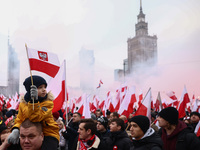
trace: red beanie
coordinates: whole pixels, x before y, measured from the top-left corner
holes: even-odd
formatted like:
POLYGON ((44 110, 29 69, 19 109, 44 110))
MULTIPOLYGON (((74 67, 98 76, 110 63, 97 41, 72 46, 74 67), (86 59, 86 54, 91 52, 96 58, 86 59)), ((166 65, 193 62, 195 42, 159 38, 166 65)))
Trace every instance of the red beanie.
POLYGON ((56 121, 58 119, 60 115, 59 112, 54 112, 53 115, 54 118, 56 118, 56 121))

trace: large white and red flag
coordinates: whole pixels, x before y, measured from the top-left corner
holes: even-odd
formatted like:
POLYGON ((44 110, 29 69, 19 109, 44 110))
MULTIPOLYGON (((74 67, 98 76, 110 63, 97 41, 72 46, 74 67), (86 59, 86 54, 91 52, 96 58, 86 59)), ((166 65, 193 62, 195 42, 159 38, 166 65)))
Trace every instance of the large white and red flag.
POLYGON ((83 93, 81 97, 80 96, 78 100, 79 102, 79 106, 77 112, 79 112, 82 116, 83 114, 84 104, 87 98, 87 97, 86 93, 83 93))
POLYGON ((186 87, 185 85, 180 99, 180 100, 178 108, 179 116, 179 118, 183 118, 186 114, 185 110, 186 108, 186 104, 190 102, 189 96, 187 90, 186 91, 186 87))
POLYGON ((129 114, 133 112, 133 106, 136 101, 135 88, 136 87, 132 87, 128 89, 125 96, 123 101, 120 106, 118 113, 121 115, 126 115, 128 119, 129 114))
POLYGON ((52 111, 52 112, 56 112, 60 110, 61 109, 64 102, 64 101, 68 101, 65 99, 67 98, 66 83, 66 72, 65 61, 64 61, 55 77, 50 80, 47 87, 47 91, 51 91, 53 94, 55 98, 53 102, 54 102, 54 107, 52 111))
POLYGON ((91 118, 90 110, 89 106, 90 98, 88 95, 84 100, 84 104, 83 109, 82 118, 91 118))
POLYGON ((173 104, 177 109, 179 103, 174 91, 170 91, 166 93, 167 96, 174 101, 173 104))
POLYGON ((149 88, 149 89, 143 100, 139 106, 135 114, 136 115, 143 115, 148 117, 150 121, 151 119, 151 88, 149 88))
POLYGON ((41 50, 37 50, 29 48, 27 48, 27 51, 30 65, 30 69, 33 70, 37 71, 42 72, 52 77, 55 77, 58 72, 60 67, 60 63, 57 55, 53 53, 41 50))

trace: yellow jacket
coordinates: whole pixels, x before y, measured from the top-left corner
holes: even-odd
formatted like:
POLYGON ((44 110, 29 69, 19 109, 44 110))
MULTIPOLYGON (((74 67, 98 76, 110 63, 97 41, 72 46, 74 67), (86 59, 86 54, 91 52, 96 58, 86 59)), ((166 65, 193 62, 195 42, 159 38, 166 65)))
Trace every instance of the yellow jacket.
POLYGON ((15 123, 13 127, 13 128, 18 127, 16 128, 20 128, 21 123, 26 119, 29 118, 30 121, 35 122, 42 122, 42 124, 44 136, 51 136, 55 138, 59 141, 60 138, 59 133, 59 128, 57 122, 55 122, 53 118, 52 111, 54 104, 53 102, 54 98, 53 94, 50 92, 48 93, 47 94, 47 99, 42 101, 43 102, 34 103, 34 104, 29 102, 27 103, 24 99, 24 97, 21 97, 20 101, 18 114, 16 120, 15 118, 15 123), (33 108, 33 104, 34 106, 34 111, 33 108))

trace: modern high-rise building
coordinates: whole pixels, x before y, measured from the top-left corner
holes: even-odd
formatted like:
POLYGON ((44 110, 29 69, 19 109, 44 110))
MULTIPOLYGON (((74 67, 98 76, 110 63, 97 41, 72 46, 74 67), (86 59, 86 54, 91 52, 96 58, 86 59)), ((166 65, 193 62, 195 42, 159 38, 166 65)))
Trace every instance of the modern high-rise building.
POLYGON ((94 89, 94 66, 95 68, 94 63, 95 63, 94 52, 93 50, 89 50, 82 48, 79 52, 80 68, 80 87, 84 92, 88 92, 94 89))
MULTIPOLYGON (((144 67, 151 67, 157 64, 157 37, 156 35, 150 36, 148 33, 148 24, 149 23, 145 22, 145 15, 143 12, 142 8, 142 4, 141 0, 140 1, 140 11, 138 16, 137 14, 137 22, 135 25, 135 36, 132 38, 128 38, 127 43, 128 58, 124 60, 124 67, 123 71, 124 75, 133 73, 140 69, 141 69, 144 67)), ((115 76, 117 76, 116 72, 122 72, 122 70, 116 69, 115 72, 115 76)), ((123 75, 118 75, 121 76, 123 75)))
POLYGON ((19 81, 20 67, 20 63, 18 59, 18 56, 11 44, 9 42, 9 37, 8 40, 8 77, 7 86, 1 86, 0 84, 0 94, 3 94, 8 97, 9 95, 11 96, 16 94, 16 92, 19 93, 19 81))

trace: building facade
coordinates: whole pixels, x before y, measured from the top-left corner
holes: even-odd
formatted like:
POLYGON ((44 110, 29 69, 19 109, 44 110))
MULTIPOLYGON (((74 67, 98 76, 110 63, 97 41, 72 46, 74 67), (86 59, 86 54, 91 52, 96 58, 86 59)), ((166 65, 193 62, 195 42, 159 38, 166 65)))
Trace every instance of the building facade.
MULTIPOLYGON (((127 50, 128 58, 124 60, 123 65, 124 63, 123 71, 120 71, 120 74, 117 76, 121 77, 122 76, 122 72, 124 72, 124 76, 129 75, 133 73, 135 73, 139 70, 145 67, 151 67, 156 65, 157 63, 157 37, 156 35, 150 36, 148 33, 148 24, 149 23, 145 22, 145 13, 144 15, 142 8, 142 4, 140 0, 140 11, 137 17, 137 22, 135 25, 135 36, 132 38, 128 38, 127 43, 127 50)), ((118 70, 120 70, 119 69, 115 70, 115 79, 117 79, 116 71, 118 70)))
POLYGON ((94 51, 92 50, 90 50, 82 48, 79 52, 80 69, 80 87, 84 92, 88 92, 94 89, 94 66, 95 68, 94 63, 95 65, 94 51))
POLYGON ((9 38, 8 40, 8 77, 7 86, 1 86, 0 84, 0 94, 3 94, 8 97, 9 96, 15 95, 17 91, 18 94, 19 92, 19 82, 20 66, 20 61, 19 63, 17 52, 16 54, 15 50, 9 42, 9 38))

